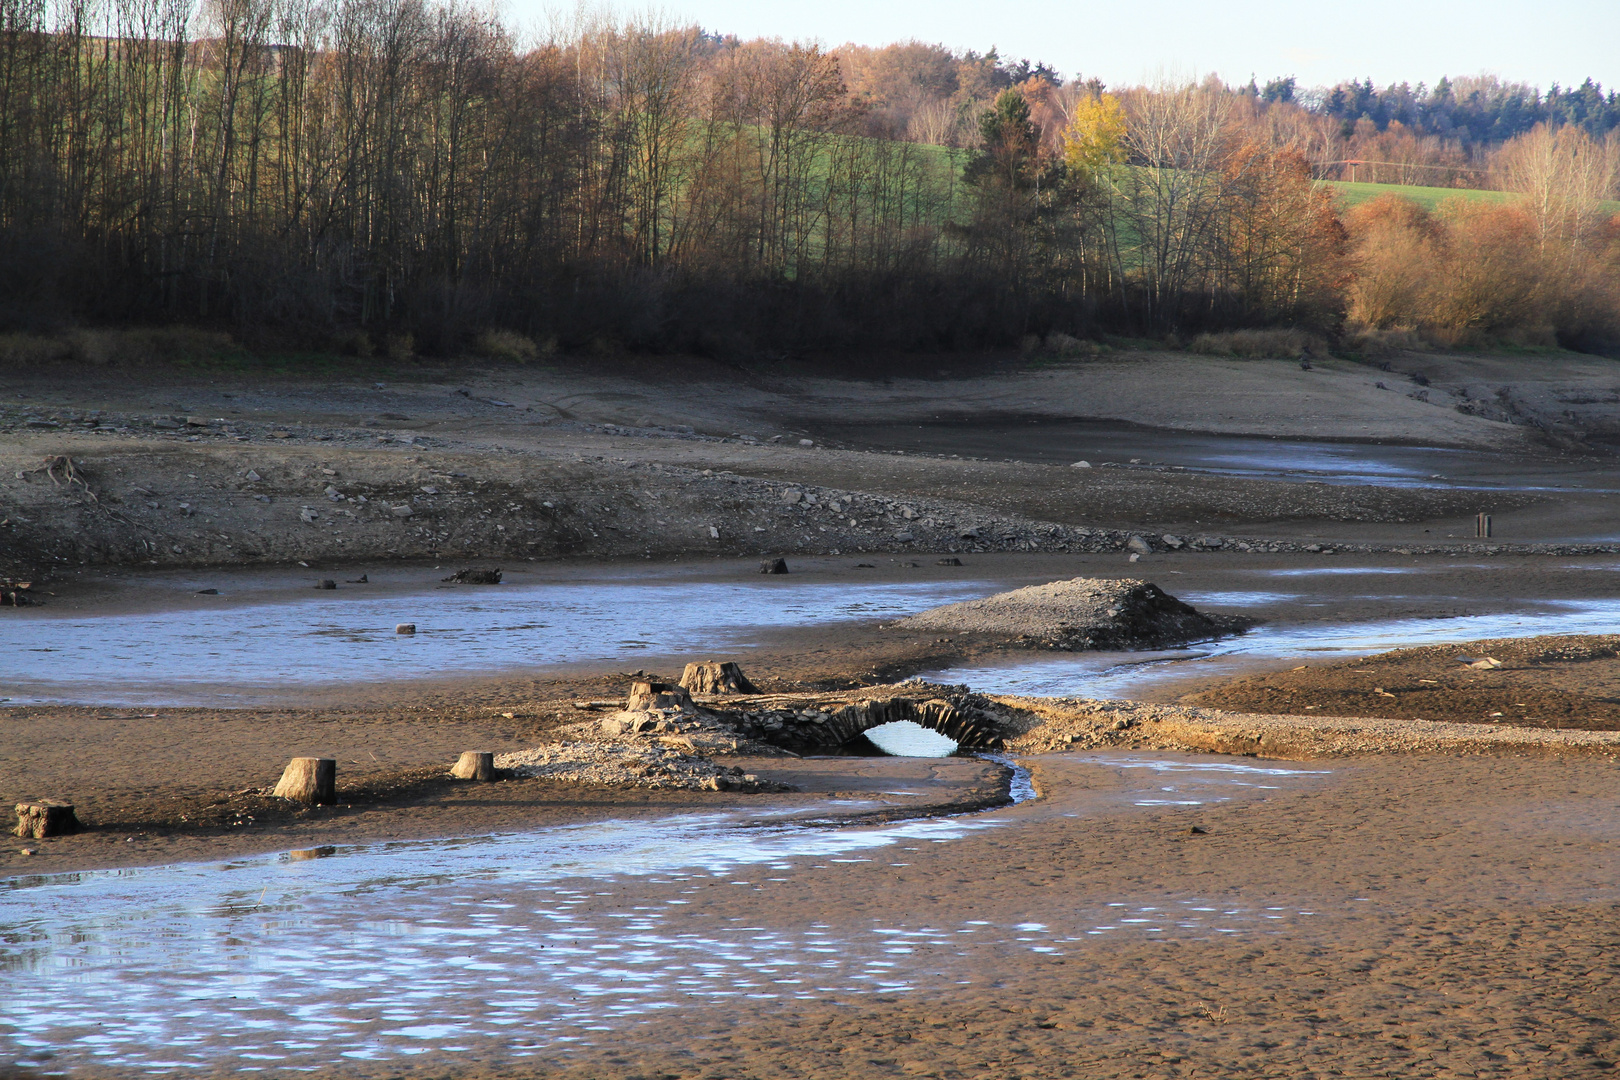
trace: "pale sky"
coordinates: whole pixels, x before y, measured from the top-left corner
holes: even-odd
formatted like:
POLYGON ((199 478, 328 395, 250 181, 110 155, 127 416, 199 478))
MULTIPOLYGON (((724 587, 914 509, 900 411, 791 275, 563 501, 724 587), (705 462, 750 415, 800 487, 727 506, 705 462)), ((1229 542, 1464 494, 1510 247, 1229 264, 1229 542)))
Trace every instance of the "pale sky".
MULTIPOLYGON (((762 36, 877 45, 913 38, 981 52, 995 44, 1003 57, 1046 61, 1068 78, 1078 73, 1116 85, 1140 83, 1161 74, 1215 73, 1234 84, 1292 74, 1306 87, 1371 76, 1379 86, 1395 81, 1435 83, 1439 77, 1488 73, 1545 87, 1554 81, 1573 86, 1589 75, 1609 89, 1620 87, 1620 0, 1347 0, 1284 3, 1267 0, 1076 0, 1070 2, 965 0, 663 0, 655 6, 663 15, 746 38, 762 36)), ((545 0, 506 0, 505 9, 515 23, 539 23, 545 0)), ((611 4, 619 12, 647 10, 647 4, 611 4)))

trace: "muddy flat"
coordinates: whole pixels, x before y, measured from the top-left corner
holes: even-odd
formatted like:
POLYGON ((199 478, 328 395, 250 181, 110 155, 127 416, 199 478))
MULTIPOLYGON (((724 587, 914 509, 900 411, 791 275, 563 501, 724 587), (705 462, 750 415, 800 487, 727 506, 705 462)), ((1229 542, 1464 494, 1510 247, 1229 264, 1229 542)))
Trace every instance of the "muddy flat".
MULTIPOLYGON (((1044 756, 1033 764, 1041 799, 963 818, 834 832, 737 833, 716 842, 700 823, 673 819, 645 838, 628 825, 594 833, 607 863, 573 856, 556 868, 522 839, 447 849, 336 850, 312 861, 242 861, 209 877, 119 878, 116 888, 142 911, 147 934, 113 973, 97 955, 119 932, 23 943, 35 956, 83 966, 80 981, 36 985, 38 1009, 12 1027, 78 1076, 136 1072, 161 1059, 204 1074, 235 1072, 244 1060, 342 1075, 798 1076, 1013 1075, 1049 1076, 1410 1075, 1578 1076, 1605 1072, 1619 1049, 1611 1004, 1619 987, 1613 767, 1608 762, 1419 757, 1311 764, 1118 753, 1044 756), (323 966, 302 963, 315 940, 338 942, 323 966), (340 885, 354 871, 369 883, 357 892, 340 885), (157 986, 186 986, 181 1005, 157 986), (196 889, 201 911, 173 893, 196 889)), ((98 901, 79 884, 36 882, 20 893, 81 894, 87 920, 98 901)), ((569 840, 542 830, 533 841, 559 854, 569 840)))
POLYGON ((1620 946, 1614 734, 1620 727, 1613 435, 1612 360, 1411 354, 1383 369, 1339 360, 1299 366, 1142 352, 1059 366, 910 359, 839 378, 790 367, 746 372, 695 361, 390 371, 324 381, 264 373, 9 373, 0 379, 0 571, 39 605, 0 608, 0 799, 68 798, 88 828, 79 835, 0 844, 0 951, 18 1009, 0 1027, 0 1071, 78 1076, 306 1071, 335 1077, 1578 1076, 1613 1071, 1620 946), (769 782, 753 793, 445 776, 462 751, 515 752, 586 730, 624 703, 632 680, 674 680, 690 660, 737 660, 761 690, 794 702, 926 676, 925 692, 1026 702, 1022 765, 991 758, 716 756, 769 782), (1060 651, 999 633, 914 628, 901 620, 924 610, 1077 577, 1141 580, 1243 632, 1146 649, 1060 651), (265 794, 290 756, 337 760, 337 804, 305 808, 265 794), (446 583, 458 569, 499 570, 501 585, 446 583))

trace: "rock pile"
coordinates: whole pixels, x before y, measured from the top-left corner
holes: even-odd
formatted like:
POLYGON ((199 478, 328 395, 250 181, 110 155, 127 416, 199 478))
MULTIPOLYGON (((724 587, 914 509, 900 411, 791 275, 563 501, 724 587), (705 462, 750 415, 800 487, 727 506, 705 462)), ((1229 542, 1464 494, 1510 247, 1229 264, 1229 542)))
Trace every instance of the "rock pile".
POLYGON ((893 625, 900 629, 1005 635, 1036 647, 1060 650, 1115 649, 1161 647, 1238 631, 1252 623, 1240 617, 1205 615, 1144 580, 1077 578, 1005 592, 983 599, 950 604, 911 616, 893 625))
POLYGON ((494 766, 518 776, 597 784, 628 785, 662 789, 759 792, 792 789, 699 756, 651 743, 597 742, 572 741, 499 755, 494 766))

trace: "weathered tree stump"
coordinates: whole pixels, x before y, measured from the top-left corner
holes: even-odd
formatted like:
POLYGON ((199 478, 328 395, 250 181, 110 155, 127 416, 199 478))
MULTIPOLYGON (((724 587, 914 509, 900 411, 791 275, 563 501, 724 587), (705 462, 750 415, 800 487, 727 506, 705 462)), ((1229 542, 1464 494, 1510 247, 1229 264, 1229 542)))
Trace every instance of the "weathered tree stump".
POLYGON ((638 711, 661 709, 678 709, 683 711, 693 709, 693 704, 687 688, 677 684, 649 681, 637 681, 632 683, 625 710, 638 711))
POLYGON ((76 817, 73 805, 48 799, 34 801, 18 803, 15 808, 19 821, 13 833, 19 837, 39 839, 76 833, 83 827, 76 817))
POLYGON ((760 573, 770 575, 784 575, 790 573, 785 558, 779 558, 763 560, 760 565, 760 573))
POLYGON ((693 662, 686 665, 679 685, 691 693, 709 695, 740 694, 755 694, 759 692, 735 662, 693 662))
POLYGON ((493 781, 496 777, 493 762, 493 752, 467 751, 462 753, 451 770, 451 776, 458 779, 484 781, 493 781))
POLYGON ((335 759, 299 757, 291 759, 273 792, 274 796, 286 798, 310 804, 327 804, 335 802, 335 759))

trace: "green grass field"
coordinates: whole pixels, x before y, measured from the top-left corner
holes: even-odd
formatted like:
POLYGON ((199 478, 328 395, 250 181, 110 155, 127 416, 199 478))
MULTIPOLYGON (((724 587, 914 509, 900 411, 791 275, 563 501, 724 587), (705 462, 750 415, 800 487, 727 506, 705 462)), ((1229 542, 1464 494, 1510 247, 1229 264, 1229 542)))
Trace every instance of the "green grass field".
POLYGON ((1334 191, 1341 206, 1347 209, 1382 195, 1393 194, 1410 200, 1429 210, 1434 210, 1447 199, 1462 199, 1492 203, 1510 202, 1518 197, 1515 193, 1481 189, 1448 188, 1344 181, 1322 181, 1334 191))
MULTIPOLYGON (((1448 199, 1463 199, 1495 204, 1507 203, 1519 199, 1519 194, 1495 190, 1428 187, 1420 186, 1338 181, 1322 181, 1326 186, 1333 189, 1342 208, 1346 209, 1382 195, 1391 194, 1406 198, 1431 211, 1448 199)), ((1610 201, 1603 204, 1610 213, 1620 215, 1620 201, 1610 201)))

